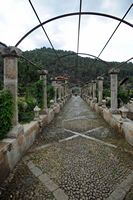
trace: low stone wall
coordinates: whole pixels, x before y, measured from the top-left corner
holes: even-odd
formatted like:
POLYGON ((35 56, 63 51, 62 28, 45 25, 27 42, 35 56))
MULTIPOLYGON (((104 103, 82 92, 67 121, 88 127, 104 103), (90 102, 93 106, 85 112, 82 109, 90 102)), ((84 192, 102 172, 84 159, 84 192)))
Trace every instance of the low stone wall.
MULTIPOLYGON (((60 112, 61 107, 60 105, 56 103, 53 107, 49 109, 48 114, 44 115, 40 115, 40 119, 37 121, 33 121, 29 123, 22 126, 23 125, 18 125, 18 127, 16 128, 16 126, 13 130, 12 129, 8 135, 8 138, 6 138, 0 141, 0 183, 2 183, 17 163, 22 157, 29 148, 33 143, 34 142, 37 135, 41 132, 44 127, 52 121, 55 116, 55 114, 60 112), (16 132, 17 132, 16 129, 18 129, 22 130, 17 134, 16 132)), ((63 104, 66 102, 63 102, 62 105, 63 107, 63 104)), ((66 99, 66 100, 67 101, 69 98, 66 99)))
POLYGON ((88 103, 91 108, 103 117, 105 121, 119 133, 124 135, 125 137, 125 138, 129 144, 133 146, 133 121, 129 119, 122 119, 120 114, 112 114, 108 108, 106 107, 99 106, 98 103, 93 102, 93 100, 89 100, 89 98, 90 97, 86 96, 81 97, 88 103))
POLYGON ((128 122, 124 122, 122 126, 123 129, 125 134, 125 137, 129 144, 131 144, 133 147, 133 123, 128 122))

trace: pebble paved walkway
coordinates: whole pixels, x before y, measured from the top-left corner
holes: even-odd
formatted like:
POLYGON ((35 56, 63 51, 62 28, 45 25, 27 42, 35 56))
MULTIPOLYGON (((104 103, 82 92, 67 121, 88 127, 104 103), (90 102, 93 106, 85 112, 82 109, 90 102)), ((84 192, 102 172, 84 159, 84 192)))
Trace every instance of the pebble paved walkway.
POLYGON ((131 149, 124 141, 121 136, 117 135, 100 117, 90 110, 88 106, 79 96, 71 98, 62 111, 50 125, 44 129, 42 135, 36 140, 34 144, 12 172, 9 177, 0 188, 0 199, 3 200, 66 200, 105 200, 103 199, 112 200, 133 200, 133 155, 124 151, 125 147, 131 149), (120 144, 117 140, 123 141, 120 144))

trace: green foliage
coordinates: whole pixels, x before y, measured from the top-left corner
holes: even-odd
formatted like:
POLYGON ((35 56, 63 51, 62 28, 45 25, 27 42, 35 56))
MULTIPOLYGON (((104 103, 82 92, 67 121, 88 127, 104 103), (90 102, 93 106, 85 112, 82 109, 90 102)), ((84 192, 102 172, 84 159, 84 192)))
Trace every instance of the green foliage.
MULTIPOLYGON (((28 122, 32 120, 33 120, 34 114, 33 110, 36 105, 38 105, 42 110, 43 108, 43 82, 44 81, 40 80, 32 84, 30 84, 24 89, 27 90, 23 93, 25 93, 25 96, 21 97, 19 97, 18 105, 19 109, 19 121, 22 122, 28 122)), ((48 97, 48 106, 50 100, 53 99, 54 95, 54 90, 52 86, 48 85, 47 91, 48 97)))
POLYGON ((133 98, 133 90, 129 90, 129 98, 133 98))
POLYGON ((104 88, 103 93, 103 98, 110 97, 111 93, 110 95, 111 92, 109 88, 104 88))
POLYGON ((3 88, 3 83, 0 79, 0 90, 4 89, 3 88))
MULTIPOLYGON (((97 60, 93 66, 92 64, 95 60, 89 57, 84 57, 78 56, 78 67, 77 64, 77 56, 74 52, 68 51, 57 50, 58 55, 62 57, 61 62, 63 63, 61 66, 51 48, 46 48, 44 47, 42 48, 24 52, 24 56, 28 59, 32 61, 34 63, 36 63, 36 66, 32 66, 32 65, 27 63, 26 61, 22 60, 19 63, 19 83, 20 85, 25 87, 27 84, 36 82, 39 78, 39 74, 37 72, 38 69, 45 69, 49 71, 50 77, 48 77, 48 82, 50 82, 50 78, 53 77, 60 75, 66 75, 70 77, 70 80, 71 84, 75 84, 83 82, 83 83, 96 79, 96 77, 102 74, 104 74, 104 87, 108 86, 107 88, 109 88, 109 83, 110 78, 108 72, 111 68, 115 67, 121 63, 115 62, 107 62, 107 64, 104 63, 98 60, 97 60), (68 56, 65 56, 69 54, 72 54, 68 56)), ((133 69, 133 64, 131 63, 125 63, 125 64, 121 69, 119 76, 120 80, 126 76, 130 77, 129 78, 129 87, 132 88, 133 80, 133 72, 132 67, 133 69)))
POLYGON ((33 103, 35 102, 36 104, 37 105, 41 108, 43 108, 43 81, 41 80, 39 80, 34 83, 28 85, 26 89, 26 100, 28 100, 30 105, 30 101, 35 101, 33 103))
POLYGON ((19 112, 18 117, 19 117, 19 121, 23 123, 25 122, 29 122, 33 120, 34 116, 34 114, 33 110, 36 105, 36 99, 34 97, 28 96, 27 98, 25 97, 19 97, 18 100, 18 108, 19 112))
POLYGON ((10 92, 5 90, 1 90, 0 93, 0 139, 4 138, 10 129, 11 129, 12 125, 13 109, 13 100, 12 96, 10 92))
MULTIPOLYGON (((41 79, 33 84, 31 84, 26 88, 26 92, 25 96, 21 97, 18 98, 18 102, 19 116, 19 121, 22 123, 26 122, 30 122, 34 117, 34 112, 33 110, 36 105, 37 105, 41 108, 43 108, 43 83, 41 79)), ((47 90, 48 106, 50 105, 50 100, 54 98, 54 90, 53 86, 49 85, 48 84, 47 90)))
POLYGON ((47 103, 49 108, 50 104, 50 100, 53 99, 54 101, 54 96, 55 92, 54 91, 54 87, 50 85, 48 85, 47 90, 47 103))
POLYGON ((121 87, 119 87, 118 90, 118 100, 123 102, 124 104, 128 103, 130 96, 129 98, 129 94, 128 90, 125 89, 121 87))

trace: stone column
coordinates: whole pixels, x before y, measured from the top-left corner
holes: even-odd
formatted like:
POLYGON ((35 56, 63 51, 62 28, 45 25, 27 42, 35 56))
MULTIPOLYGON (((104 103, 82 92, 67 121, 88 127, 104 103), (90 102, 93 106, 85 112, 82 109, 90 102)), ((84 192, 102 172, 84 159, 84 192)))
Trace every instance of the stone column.
POLYGON ((21 50, 15 47, 3 47, 5 48, 0 48, 0 52, 2 55, 4 59, 4 88, 8 90, 12 93, 14 105, 14 109, 12 122, 13 126, 16 126, 18 123, 18 106, 17 102, 18 84, 18 57, 22 55, 22 54, 21 50))
POLYGON ((53 82, 52 80, 52 85, 54 88, 54 102, 57 103, 57 85, 55 79, 53 82))
POLYGON ((61 98, 63 101, 64 97, 64 85, 62 83, 61 90, 61 98))
POLYGON ((54 98, 54 102, 57 103, 57 87, 55 87, 54 90, 55 94, 54 98))
POLYGON ((98 104, 101 105, 102 105, 103 93, 103 82, 104 78, 100 76, 98 78, 97 76, 98 84, 98 104))
POLYGON ((92 81, 93 94, 93 99, 97 98, 96 97, 96 81, 92 81))
POLYGON ((61 101, 61 92, 62 88, 61 90, 61 84, 59 84, 58 89, 58 97, 61 101))
POLYGON ((64 95, 66 99, 67 93, 67 80, 65 80, 65 83, 64 88, 65 86, 64 91, 64 95))
POLYGON ((118 107, 118 100, 117 96, 118 84, 118 76, 119 70, 117 69, 111 69, 109 72, 111 80, 111 112, 113 113, 117 113, 118 109, 117 111, 118 107))
POLYGON ((46 70, 39 70, 40 78, 40 80, 43 80, 43 105, 44 111, 48 112, 47 111, 47 77, 48 71, 46 70))
POLYGON ((89 97, 92 97, 92 83, 89 83, 89 97))

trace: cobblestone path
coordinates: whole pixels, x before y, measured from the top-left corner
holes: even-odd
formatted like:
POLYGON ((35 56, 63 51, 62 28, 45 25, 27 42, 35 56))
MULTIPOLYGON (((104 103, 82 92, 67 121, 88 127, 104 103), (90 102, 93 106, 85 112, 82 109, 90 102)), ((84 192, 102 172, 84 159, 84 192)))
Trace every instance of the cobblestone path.
POLYGON ((44 129, 42 135, 36 140, 34 144, 12 172, 9 177, 4 183, 0 189, 0 200, 6 200, 10 199, 17 200, 83 200, 102 200, 106 199, 111 200, 117 200, 122 199, 129 200, 133 200, 133 157, 131 153, 125 152, 125 148, 131 151, 131 147, 126 144, 121 136, 117 135, 100 117, 90 110, 86 103, 79 97, 72 97, 62 111, 50 125, 44 129), (119 140, 123 142, 118 142, 119 140))

